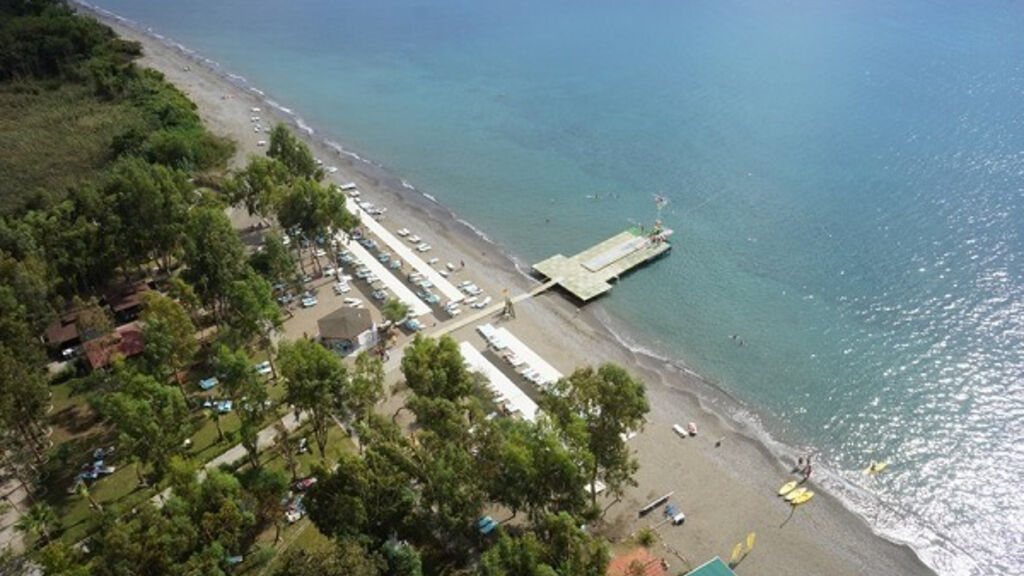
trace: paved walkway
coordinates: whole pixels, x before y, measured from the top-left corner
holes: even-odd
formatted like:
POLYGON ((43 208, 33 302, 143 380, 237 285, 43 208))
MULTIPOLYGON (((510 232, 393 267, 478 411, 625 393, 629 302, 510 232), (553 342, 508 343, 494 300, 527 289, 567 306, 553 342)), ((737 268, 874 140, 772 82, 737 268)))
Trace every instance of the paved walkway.
MULTIPOLYGON (((205 478, 207 470, 213 469, 225 464, 233 464, 247 457, 246 451, 243 445, 238 444, 208 462, 196 473, 200 482, 205 478)), ((257 445, 261 451, 272 446, 277 432, 276 423, 262 429, 258 434, 257 445)), ((294 432, 306 419, 305 413, 299 415, 295 412, 291 412, 280 420, 289 433, 294 432)), ((170 495, 172 489, 168 488, 153 496, 152 501, 157 507, 161 507, 170 495)))

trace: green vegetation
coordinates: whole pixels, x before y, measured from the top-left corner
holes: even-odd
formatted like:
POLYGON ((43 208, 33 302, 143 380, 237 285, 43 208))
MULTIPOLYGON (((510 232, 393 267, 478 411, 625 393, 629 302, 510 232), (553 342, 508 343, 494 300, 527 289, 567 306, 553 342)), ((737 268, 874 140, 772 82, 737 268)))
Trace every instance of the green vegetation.
MULTIPOLYGON (((267 158, 251 158, 246 169, 224 177, 197 178, 200 172, 221 168, 232 147, 207 133, 189 101, 155 72, 134 65, 140 49, 89 18, 76 15, 60 0, 0 0, 0 106, 7 106, 0 128, 15 146, 0 168, 17 176, 0 187, 0 342, 0 439, 5 471, 34 495, 16 527, 28 536, 29 554, 50 576, 217 575, 239 572, 297 575, 417 576, 441 574, 599 576, 609 561, 606 543, 581 528, 600 518, 594 487, 599 480, 615 498, 632 483, 637 464, 622 437, 641 426, 648 408, 643 385, 615 365, 581 369, 555 385, 542 401, 546 416, 535 423, 493 416, 494 400, 464 364, 455 340, 415 337, 400 363, 413 424, 406 430, 377 411, 385 395, 385 370, 380 358, 362 353, 350 364, 312 340, 274 344, 282 322, 275 292, 293 287, 304 251, 323 247, 334 259, 334 237, 359 225, 337 190, 322 183, 323 174, 308 148, 281 125, 273 130, 267 158), (101 352, 88 375, 73 362, 58 378, 47 374, 47 360, 75 350, 45 349, 39 337, 61 315, 83 344, 101 352), (228 203, 282 224, 290 236, 271 235, 261 250, 249 253, 224 213, 228 203), (110 349, 136 312, 144 349, 132 358, 110 349), (156 287, 126 307, 113 306, 110 291, 143 280, 156 287), (237 441, 246 452, 240 462, 197 474, 237 441), (293 522, 303 507, 289 488, 305 490, 307 518, 286 529, 282 522, 287 505, 293 522), (306 420, 293 434, 280 422, 286 403, 306 420), (485 510, 507 514, 508 527, 482 517, 485 510), (221 182, 219 191, 201 187, 195 182, 221 182), (195 383, 213 376, 218 380, 202 389, 195 383)), ((395 300, 383 307, 395 322, 408 312, 395 300)))
POLYGON ((110 145, 126 125, 142 125, 142 113, 129 102, 113 102, 102 99, 86 84, 64 84, 54 87, 45 86, 39 81, 26 80, 16 83, 0 83, 0 141, 4 142, 4 153, 0 155, 0 172, 5 176, 0 181, 0 214, 15 213, 24 208, 48 206, 61 199, 68 188, 89 183, 97 184, 115 155, 110 145))

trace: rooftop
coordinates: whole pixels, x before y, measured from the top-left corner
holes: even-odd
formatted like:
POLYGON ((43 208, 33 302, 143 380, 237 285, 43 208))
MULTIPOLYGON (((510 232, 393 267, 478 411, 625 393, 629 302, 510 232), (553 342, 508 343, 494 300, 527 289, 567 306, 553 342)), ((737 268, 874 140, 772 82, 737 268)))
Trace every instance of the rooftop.
POLYGON ((356 340, 359 335, 373 328, 373 323, 369 310, 362 308, 342 307, 319 319, 317 323, 321 338, 331 340, 356 340))
POLYGON ((85 342, 83 346, 87 362, 92 369, 96 370, 108 366, 113 355, 118 354, 126 358, 132 357, 141 353, 145 349, 141 330, 138 324, 133 322, 119 327, 112 333, 106 336, 102 336, 85 342))
POLYGON ((687 574, 687 576, 736 576, 734 572, 717 556, 716 557, 687 574))
POLYGON ((535 271, 556 282, 578 299, 586 302, 612 289, 611 280, 617 281, 620 275, 628 272, 632 269, 658 257, 670 250, 671 245, 667 238, 673 231, 656 229, 646 232, 638 228, 631 228, 571 257, 559 254, 533 265, 535 271))
POLYGON ((645 548, 638 548, 626 554, 617 557, 611 560, 606 571, 607 576, 633 576, 639 574, 646 576, 668 576, 667 565, 661 558, 654 556, 645 548), (642 567, 642 572, 637 571, 636 566, 642 567))

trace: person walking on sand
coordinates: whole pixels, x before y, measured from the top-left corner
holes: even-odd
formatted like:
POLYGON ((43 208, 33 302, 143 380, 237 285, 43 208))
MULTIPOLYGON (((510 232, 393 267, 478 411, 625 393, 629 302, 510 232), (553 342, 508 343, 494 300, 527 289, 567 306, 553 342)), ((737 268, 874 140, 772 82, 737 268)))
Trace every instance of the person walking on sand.
POLYGON ((812 469, 811 458, 812 457, 808 456, 806 461, 806 465, 803 471, 804 477, 804 481, 808 481, 812 473, 812 469))

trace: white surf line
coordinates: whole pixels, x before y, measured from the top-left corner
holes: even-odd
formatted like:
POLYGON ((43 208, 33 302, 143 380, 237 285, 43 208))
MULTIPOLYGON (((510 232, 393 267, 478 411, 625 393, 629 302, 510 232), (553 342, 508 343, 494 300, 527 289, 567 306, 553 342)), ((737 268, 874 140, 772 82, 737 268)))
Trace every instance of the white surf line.
POLYGON ((351 198, 346 198, 348 210, 358 215, 362 224, 378 237, 402 260, 411 266, 433 284, 447 300, 455 302, 463 301, 465 295, 433 268, 420 258, 402 239, 398 238, 357 205, 356 201, 351 198))
POLYGON ((355 256, 359 263, 367 267, 394 295, 400 301, 410 307, 410 314, 414 316, 424 316, 432 313, 431 308, 421 300, 403 283, 397 278, 367 250, 357 242, 350 239, 347 245, 343 243, 340 233, 337 239, 355 256))

